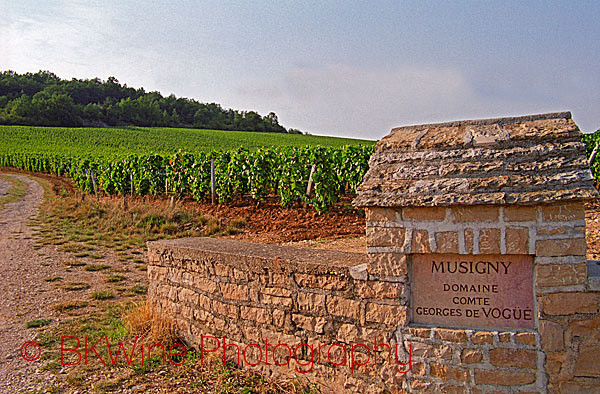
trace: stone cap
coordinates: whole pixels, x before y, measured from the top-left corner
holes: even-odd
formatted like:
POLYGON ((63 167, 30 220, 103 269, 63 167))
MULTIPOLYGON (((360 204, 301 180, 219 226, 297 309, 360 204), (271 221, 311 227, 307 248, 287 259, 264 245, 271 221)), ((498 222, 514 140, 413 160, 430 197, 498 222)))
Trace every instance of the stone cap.
POLYGON ((149 253, 161 254, 166 253, 176 254, 180 259, 199 260, 218 256, 218 261, 223 262, 233 267, 237 267, 254 272, 261 273, 268 267, 275 272, 302 272, 318 274, 348 274, 351 267, 367 263, 367 258, 364 253, 348 252, 343 252, 331 250, 302 248, 267 244, 260 244, 236 240, 204 237, 187 238, 147 242, 149 253))
POLYGON ((369 163, 369 168, 353 205, 361 207, 441 206, 458 205, 500 205, 513 204, 528 205, 590 199, 598 197, 585 154, 585 147, 581 140, 582 133, 572 119, 570 111, 526 116, 462 121, 408 126, 396 128, 378 142, 369 163))

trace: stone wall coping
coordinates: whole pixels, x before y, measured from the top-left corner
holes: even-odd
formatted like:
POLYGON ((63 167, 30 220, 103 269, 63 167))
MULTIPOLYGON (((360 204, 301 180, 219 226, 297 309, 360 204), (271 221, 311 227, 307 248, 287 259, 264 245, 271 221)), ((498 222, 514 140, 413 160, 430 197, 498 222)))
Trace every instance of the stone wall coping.
POLYGON ((327 273, 338 272, 348 275, 351 267, 367 263, 367 257, 366 253, 346 252, 320 249, 298 248, 297 247, 254 243, 236 240, 201 237, 188 238, 148 242, 148 248, 150 252, 177 252, 181 257, 193 260, 204 258, 211 255, 219 255, 221 260, 232 266, 242 266, 258 272, 267 267, 280 272, 288 272, 327 273), (224 255, 228 259, 222 259, 224 255))
POLYGON ((481 125, 504 124, 512 124, 530 121, 554 119, 571 119, 572 115, 570 111, 564 111, 560 112, 557 112, 538 114, 519 116, 492 118, 467 120, 461 120, 437 123, 423 124, 408 125, 396 127, 392 129, 392 132, 408 129, 422 129, 430 127, 457 127, 471 125, 481 125))
POLYGON ((491 119, 471 120, 400 127, 393 130, 378 142, 369 161, 369 169, 364 178, 353 204, 359 207, 414 207, 468 205, 527 205, 592 200, 598 198, 582 140, 582 134, 568 112, 491 119))

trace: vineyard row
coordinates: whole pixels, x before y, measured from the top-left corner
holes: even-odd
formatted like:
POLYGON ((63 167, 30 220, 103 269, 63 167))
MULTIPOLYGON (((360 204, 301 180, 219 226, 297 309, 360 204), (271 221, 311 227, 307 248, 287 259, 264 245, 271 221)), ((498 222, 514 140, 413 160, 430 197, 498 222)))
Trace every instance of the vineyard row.
POLYGON ((287 206, 295 202, 305 202, 320 212, 325 211, 343 195, 355 192, 368 168, 368 161, 374 147, 358 145, 341 148, 331 148, 318 146, 265 148, 251 151, 242 148, 236 151, 215 151, 208 153, 178 153, 168 156, 155 154, 129 157, 125 159, 83 159, 42 154, 13 153, 0 155, 0 166, 70 177, 78 188, 87 193, 101 192, 111 195, 151 195, 190 196, 199 201, 211 197, 211 161, 214 167, 214 187, 219 202, 227 202, 244 195, 250 195, 256 200, 261 200, 270 195, 278 195, 282 206, 287 206), (311 187, 307 188, 310 179, 311 187))

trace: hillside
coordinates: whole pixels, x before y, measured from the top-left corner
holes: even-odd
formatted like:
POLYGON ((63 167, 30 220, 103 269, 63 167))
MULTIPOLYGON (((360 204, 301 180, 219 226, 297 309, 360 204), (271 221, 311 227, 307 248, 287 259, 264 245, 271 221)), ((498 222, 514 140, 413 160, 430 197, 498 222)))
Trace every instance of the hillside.
POLYGON ((374 145, 376 141, 307 135, 274 133, 270 133, 192 129, 168 128, 119 127, 109 128, 71 128, 16 126, 0 126, 0 154, 6 153, 53 154, 74 157, 93 157, 116 158, 153 153, 164 154, 171 154, 180 150, 193 153, 220 150, 226 151, 244 148, 251 150, 262 147, 292 146, 296 147, 309 146, 340 147, 348 145, 374 145))

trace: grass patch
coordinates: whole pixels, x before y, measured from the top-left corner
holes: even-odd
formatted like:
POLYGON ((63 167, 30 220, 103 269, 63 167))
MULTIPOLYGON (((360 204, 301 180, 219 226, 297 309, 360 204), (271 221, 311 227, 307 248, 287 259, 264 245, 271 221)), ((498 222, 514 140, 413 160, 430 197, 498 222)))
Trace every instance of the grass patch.
POLYGON ((65 302, 61 302, 54 305, 54 309, 59 312, 68 312, 73 310, 82 308, 87 307, 88 303, 84 301, 63 301, 65 302))
POLYGON ((122 316, 124 325, 130 335, 139 337, 149 341, 149 343, 158 343, 166 345, 171 345, 179 340, 175 332, 175 327, 173 322, 169 319, 160 314, 154 312, 148 303, 146 302, 139 304, 135 304, 125 310, 122 316))
POLYGON ((39 211, 40 228, 38 232, 38 245, 63 244, 63 250, 73 253, 75 257, 99 259, 105 257, 92 246, 99 240, 109 247, 119 244, 117 250, 122 258, 132 256, 140 259, 148 240, 203 236, 238 232, 245 226, 245 219, 235 219, 230 222, 228 229, 215 219, 200 213, 196 208, 184 205, 169 209, 167 204, 144 198, 131 198, 127 212, 123 209, 121 200, 105 197, 98 199, 90 198, 83 201, 76 195, 58 196, 51 191, 39 211))
POLYGON ((85 375, 78 371, 74 371, 74 372, 69 373, 66 378, 66 381, 68 385, 73 386, 81 386, 85 381, 85 375))
POLYGON ((4 174, 0 174, 0 179, 4 180, 10 183, 11 185, 7 195, 0 197, 0 209, 4 208, 4 205, 13 202, 17 201, 24 197, 27 189, 27 184, 24 182, 14 177, 4 174))
POLYGON ((91 295, 90 297, 93 299, 100 300, 104 300, 109 299, 114 297, 113 293, 110 291, 94 291, 91 295))
POLYGON ((131 292, 135 294, 146 294, 148 289, 147 286, 137 284, 139 285, 135 285, 131 288, 131 292))
POLYGON ((53 321, 50 319, 36 319, 38 320, 33 320, 26 323, 26 327, 29 328, 40 328, 48 325, 53 321))
POLYGON ((101 270, 105 270, 111 268, 111 266, 110 265, 102 264, 87 264, 84 266, 84 270, 92 272, 100 271, 101 270))
POLYGON ((52 360, 42 366, 42 370, 56 373, 56 372, 60 371, 62 367, 60 363, 58 361, 52 360))
POLYGON ((227 235, 234 235, 243 232, 243 230, 247 224, 247 223, 246 219, 242 218, 235 218, 229 221, 229 223, 222 232, 222 234, 227 235))
POLYGON ((63 261, 63 263, 61 264, 71 267, 77 267, 87 265, 84 262, 75 260, 69 260, 67 261, 63 261))
POLYGON ((67 291, 78 291, 88 289, 91 287, 88 283, 80 282, 69 282, 71 283, 66 283, 59 286, 59 288, 60 288, 67 291))
POLYGON ((106 276, 105 281, 109 283, 113 283, 120 282, 126 279, 126 277, 122 275, 115 274, 111 274, 111 275, 106 276))
MULTIPOLYGON (((62 336, 70 336, 79 338, 81 342, 87 336, 88 346, 90 346, 105 335, 111 345, 115 344, 126 339, 127 331, 123 325, 121 315, 125 307, 104 304, 100 310, 93 314, 85 315, 66 320, 60 321, 58 325, 52 328, 45 329, 38 333, 36 340, 44 349, 43 354, 52 353, 48 357, 50 363, 54 361, 60 361, 61 357, 59 352, 54 352, 57 346, 60 346, 62 336)), ((73 372, 87 374, 100 369, 104 373, 106 367, 93 355, 88 365, 79 365, 73 372)), ((110 358, 106 346, 103 341, 95 348, 102 358, 110 363, 110 358)), ((78 340, 66 338, 64 339, 65 347, 75 348, 78 340)), ((77 361, 69 359, 70 354, 66 354, 65 360, 72 361, 77 361)), ((120 356, 120 362, 124 358, 120 356)), ((116 349, 113 349, 113 356, 116 349)))
POLYGON ((59 248, 63 251, 71 253, 75 253, 79 252, 82 248, 82 245, 78 244, 67 243, 59 248))
POLYGON ((239 218, 234 218, 230 221, 229 225, 235 228, 242 229, 246 227, 247 223, 246 219, 245 218, 237 217, 239 218))
POLYGON ((54 282, 62 280, 63 278, 59 276, 54 276, 52 277, 48 277, 44 279, 44 281, 49 282, 54 282))

